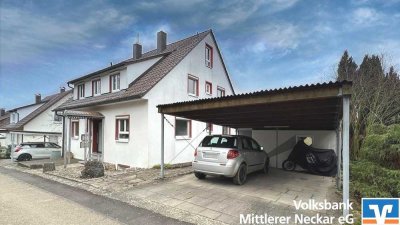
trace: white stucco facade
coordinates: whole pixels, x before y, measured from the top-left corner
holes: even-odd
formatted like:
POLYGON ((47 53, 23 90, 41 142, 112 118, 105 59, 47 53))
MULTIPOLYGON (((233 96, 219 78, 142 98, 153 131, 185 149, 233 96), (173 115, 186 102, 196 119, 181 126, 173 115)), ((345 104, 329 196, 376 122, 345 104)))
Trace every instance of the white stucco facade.
MULTIPOLYGON (((126 101, 118 103, 75 109, 82 111, 93 111, 101 113, 104 117, 103 122, 103 148, 102 155, 104 162, 115 164, 122 164, 127 166, 148 168, 160 163, 161 151, 161 115, 157 110, 157 105, 182 101, 194 100, 202 98, 217 97, 217 87, 223 88, 226 95, 232 95, 233 91, 224 67, 220 53, 210 33, 198 44, 162 79, 140 100, 126 101), (121 115, 129 117, 129 140, 125 142, 120 142, 115 138, 116 118, 121 115), (198 80, 198 96, 188 95, 188 75, 195 76, 198 80), (213 48, 213 65, 211 69, 205 65, 205 50, 206 44, 213 48), (212 84, 212 95, 206 94, 205 87, 206 81, 212 84)), ((165 162, 171 164, 188 162, 192 161, 194 149, 206 134, 205 129, 207 124, 195 121, 191 121, 191 137, 184 138, 175 136, 174 117, 169 116, 165 117, 171 122, 172 126, 165 122, 165 162)), ((157 62, 160 57, 129 65, 119 71, 121 86, 121 90, 125 88, 141 74, 157 62)), ((84 150, 80 145, 80 137, 71 140, 71 151, 76 159, 84 159, 84 150)), ((109 76, 115 73, 101 74, 102 84, 102 91, 109 92, 108 86, 103 89, 103 78, 108 84, 109 76)), ((85 133, 85 120, 80 118, 79 123, 80 134, 85 133)), ((213 125, 213 133, 222 133, 222 127, 213 125)), ((85 80, 85 88, 91 86, 92 80, 85 80)), ((84 93, 92 93, 91 88, 84 93)), ((74 99, 77 95, 76 89, 74 90, 74 99)), ((77 82, 74 87, 81 83, 77 82)), ((69 123, 67 128, 71 129, 69 123)))

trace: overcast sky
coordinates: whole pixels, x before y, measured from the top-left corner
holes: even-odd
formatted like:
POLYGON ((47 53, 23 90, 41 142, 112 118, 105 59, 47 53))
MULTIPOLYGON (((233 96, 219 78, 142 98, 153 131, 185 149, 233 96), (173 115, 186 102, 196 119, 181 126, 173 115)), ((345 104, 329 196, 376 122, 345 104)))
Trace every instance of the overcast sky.
POLYGON ((212 28, 237 92, 243 92, 327 81, 333 78, 337 63, 346 48, 359 64, 365 54, 386 54, 388 62, 399 69, 400 61, 400 0, 363 0, 345 1, 309 0, 305 1, 293 0, 277 0, 261 1, 239 0, 211 1, 195 0, 136 1, 76 0, 33 0, 29 1, 9 0, 0 0, 0 106, 8 109, 33 102, 35 93, 46 95, 57 92, 60 86, 65 86, 67 81, 131 57, 133 44, 138 33, 145 52, 154 49, 156 42, 156 31, 163 30, 168 33, 168 42, 172 42, 196 33, 212 28))

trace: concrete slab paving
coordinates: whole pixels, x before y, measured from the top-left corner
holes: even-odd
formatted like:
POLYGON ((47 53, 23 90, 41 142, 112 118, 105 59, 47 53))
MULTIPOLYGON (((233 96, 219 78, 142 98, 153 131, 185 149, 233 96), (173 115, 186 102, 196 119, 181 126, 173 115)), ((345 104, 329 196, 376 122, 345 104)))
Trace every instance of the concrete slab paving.
MULTIPOLYGON (((292 216, 300 211, 295 210, 293 204, 293 200, 308 200, 311 198, 322 200, 321 199, 336 200, 334 179, 329 177, 324 177, 296 172, 289 172, 276 169, 271 169, 270 174, 266 175, 258 173, 249 175, 246 184, 240 186, 234 185, 230 179, 218 177, 208 177, 203 180, 199 180, 192 174, 187 175, 171 180, 158 183, 156 187, 150 185, 137 186, 134 191, 126 192, 140 196, 164 205, 216 220, 222 223, 231 224, 239 224, 239 215, 244 214, 251 213, 263 215, 266 213, 276 216, 292 216), (155 193, 152 195, 148 192, 155 193)), ((305 215, 314 213, 312 211, 303 212, 305 215)), ((319 213, 326 213, 323 209, 319 213)))

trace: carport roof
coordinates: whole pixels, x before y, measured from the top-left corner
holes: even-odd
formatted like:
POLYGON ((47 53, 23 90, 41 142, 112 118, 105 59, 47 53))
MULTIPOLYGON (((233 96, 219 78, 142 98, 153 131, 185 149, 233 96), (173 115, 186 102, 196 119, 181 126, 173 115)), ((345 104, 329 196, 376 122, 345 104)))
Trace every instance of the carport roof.
POLYGON ((333 82, 269 90, 260 91, 256 92, 215 98, 202 99, 198 100, 161 105, 157 106, 160 113, 191 119, 234 128, 273 129, 277 128, 281 129, 300 130, 333 130, 338 127, 339 121, 342 116, 342 96, 351 94, 352 81, 341 81, 339 82, 333 82))

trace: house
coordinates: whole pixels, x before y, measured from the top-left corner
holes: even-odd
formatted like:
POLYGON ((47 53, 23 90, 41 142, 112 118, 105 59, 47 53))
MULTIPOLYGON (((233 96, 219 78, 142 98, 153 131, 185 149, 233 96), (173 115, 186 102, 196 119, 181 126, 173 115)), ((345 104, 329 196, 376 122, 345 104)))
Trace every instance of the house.
POLYGON ((5 143, 16 145, 22 142, 33 141, 47 141, 61 144, 62 142, 61 135, 62 137, 62 123, 61 118, 52 111, 53 110, 72 96, 72 91, 66 91, 65 88, 61 88, 59 93, 48 96, 42 99, 40 94, 35 94, 35 103, 8 110, 9 118, 9 123, 1 128, 6 132, 5 143))
MULTIPOLYGON (((142 54, 142 46, 138 43, 134 44, 132 58, 111 66, 67 82, 73 86, 73 98, 59 106, 56 110, 66 118, 64 130, 67 138, 64 144, 73 154, 75 158, 84 159, 96 157, 107 163, 126 165, 126 166, 147 168, 160 163, 161 123, 161 118, 157 110, 157 105, 183 101, 189 101, 204 98, 212 98, 234 94, 234 90, 212 30, 208 30, 167 45, 167 34, 162 31, 157 33, 157 48, 142 54)), ((169 163, 177 163, 190 162, 193 156, 194 149, 207 133, 230 133, 232 129, 176 117, 166 116, 168 127, 165 128, 165 161, 169 163)))

